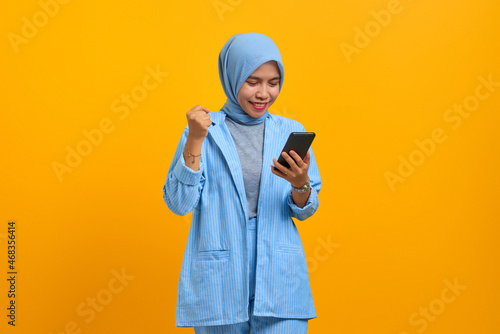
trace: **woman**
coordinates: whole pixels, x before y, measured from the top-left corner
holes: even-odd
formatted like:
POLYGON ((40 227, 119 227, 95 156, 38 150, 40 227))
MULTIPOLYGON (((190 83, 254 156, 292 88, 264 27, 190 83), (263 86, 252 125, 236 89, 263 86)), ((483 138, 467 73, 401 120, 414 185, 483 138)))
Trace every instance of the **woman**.
POLYGON ((194 327, 196 333, 248 333, 252 328, 252 334, 265 333, 307 333, 308 320, 316 317, 308 276, 306 260, 300 237, 292 217, 303 220, 311 216, 317 209, 321 180, 312 150, 302 159, 292 151, 282 154, 291 167, 287 168, 276 161, 290 133, 305 130, 297 121, 268 113, 268 108, 274 103, 283 85, 284 71, 279 50, 270 38, 257 32, 233 35, 226 43, 219 54, 219 75, 227 100, 220 112, 212 112, 198 104, 187 113, 188 124, 184 130, 168 173, 164 189, 164 201, 175 214, 184 215, 193 210, 192 220, 179 280, 176 316, 176 327, 194 327))

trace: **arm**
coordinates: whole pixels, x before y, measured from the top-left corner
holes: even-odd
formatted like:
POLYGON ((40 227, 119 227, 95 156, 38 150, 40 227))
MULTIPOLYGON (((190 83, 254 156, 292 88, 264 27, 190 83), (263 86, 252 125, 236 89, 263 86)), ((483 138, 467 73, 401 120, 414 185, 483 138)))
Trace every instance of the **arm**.
POLYGON ((272 173, 289 181, 292 187, 300 188, 306 184, 309 179, 311 186, 307 192, 303 193, 299 193, 291 188, 287 200, 290 207, 292 216, 300 220, 304 220, 313 215, 317 209, 319 204, 318 198, 318 194, 321 187, 321 181, 318 168, 311 148, 303 160, 294 152, 290 150, 290 155, 283 153, 283 157, 287 160, 291 167, 287 168, 282 165, 275 159, 273 160, 279 171, 275 171, 272 167, 272 173))
MULTIPOLYGON (((297 153, 292 150, 289 154, 282 151, 282 155, 291 167, 287 168, 285 167, 276 160, 278 159, 272 159, 279 171, 272 169, 273 174, 283 178, 288 181, 289 181, 292 187, 299 189, 306 185, 309 181, 308 171, 310 162, 310 155, 308 151, 303 161, 297 153)), ((297 207, 302 208, 306 205, 311 192, 310 187, 306 192, 300 193, 293 190, 291 194, 293 202, 297 207)))
POLYGON ((194 139, 188 135, 188 137, 184 146, 183 154, 184 162, 185 160, 185 165, 194 171, 198 171, 200 166, 200 161, 203 139, 199 140, 200 139, 194 139))
POLYGON ((209 112, 208 108, 202 108, 201 105, 197 105, 187 112, 186 116, 188 121, 188 125, 185 129, 178 145, 171 165, 168 172, 166 181, 163 190, 165 202, 171 211, 179 215, 184 215, 193 210, 198 203, 205 179, 201 154, 203 141, 208 132, 208 128, 211 124, 209 112))
MULTIPOLYGON (((183 133, 170 167, 167 176, 165 184, 163 188, 163 193, 164 201, 172 212, 178 215, 185 215, 194 209, 198 203, 205 179, 204 176, 204 167, 199 157, 195 159, 199 169, 195 171, 187 165, 183 154, 188 136, 188 126, 183 133)), ((192 162, 192 157, 187 160, 192 162)))
MULTIPOLYGON (((299 206, 293 197, 293 193, 301 195, 292 189, 291 191, 292 193, 288 197, 288 203, 290 207, 292 216, 296 218, 301 221, 306 219, 313 215, 316 211, 319 205, 319 201, 318 194, 321 188, 321 180, 312 147, 308 153, 310 156, 310 161, 309 165, 308 174, 311 185, 310 189, 307 191, 310 193, 304 206, 299 206)), ((298 187, 300 187, 304 184, 302 184, 298 187)))

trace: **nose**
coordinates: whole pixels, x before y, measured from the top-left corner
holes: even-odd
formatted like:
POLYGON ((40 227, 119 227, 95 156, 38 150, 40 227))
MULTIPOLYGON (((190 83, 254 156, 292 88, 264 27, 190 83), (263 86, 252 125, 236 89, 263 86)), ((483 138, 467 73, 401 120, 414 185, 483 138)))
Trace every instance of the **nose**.
POLYGON ((263 100, 267 98, 268 97, 268 93, 267 86, 266 84, 260 84, 258 88, 256 93, 256 97, 263 100))

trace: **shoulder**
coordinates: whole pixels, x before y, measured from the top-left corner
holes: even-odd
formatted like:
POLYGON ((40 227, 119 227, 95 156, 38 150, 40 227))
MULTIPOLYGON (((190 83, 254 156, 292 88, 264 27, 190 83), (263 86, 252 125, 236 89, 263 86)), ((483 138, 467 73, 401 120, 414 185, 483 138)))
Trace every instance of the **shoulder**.
POLYGON ((305 131, 305 129, 303 125, 299 122, 290 118, 274 114, 270 114, 270 116, 274 124, 278 127, 288 129, 291 131, 305 131))

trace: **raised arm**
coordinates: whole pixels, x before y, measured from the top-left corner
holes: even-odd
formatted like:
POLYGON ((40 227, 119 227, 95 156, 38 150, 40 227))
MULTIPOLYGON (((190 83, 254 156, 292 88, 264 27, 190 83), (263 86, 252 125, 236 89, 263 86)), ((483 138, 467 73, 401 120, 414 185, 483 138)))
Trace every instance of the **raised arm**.
POLYGON ((179 215, 185 215, 194 209, 198 202, 205 181, 203 163, 203 158, 201 155, 203 141, 208 132, 208 128, 211 124, 210 116, 208 108, 202 108, 201 105, 197 105, 187 112, 188 125, 185 129, 180 140, 170 167, 168 172, 166 181, 163 190, 164 201, 172 212, 179 215))

